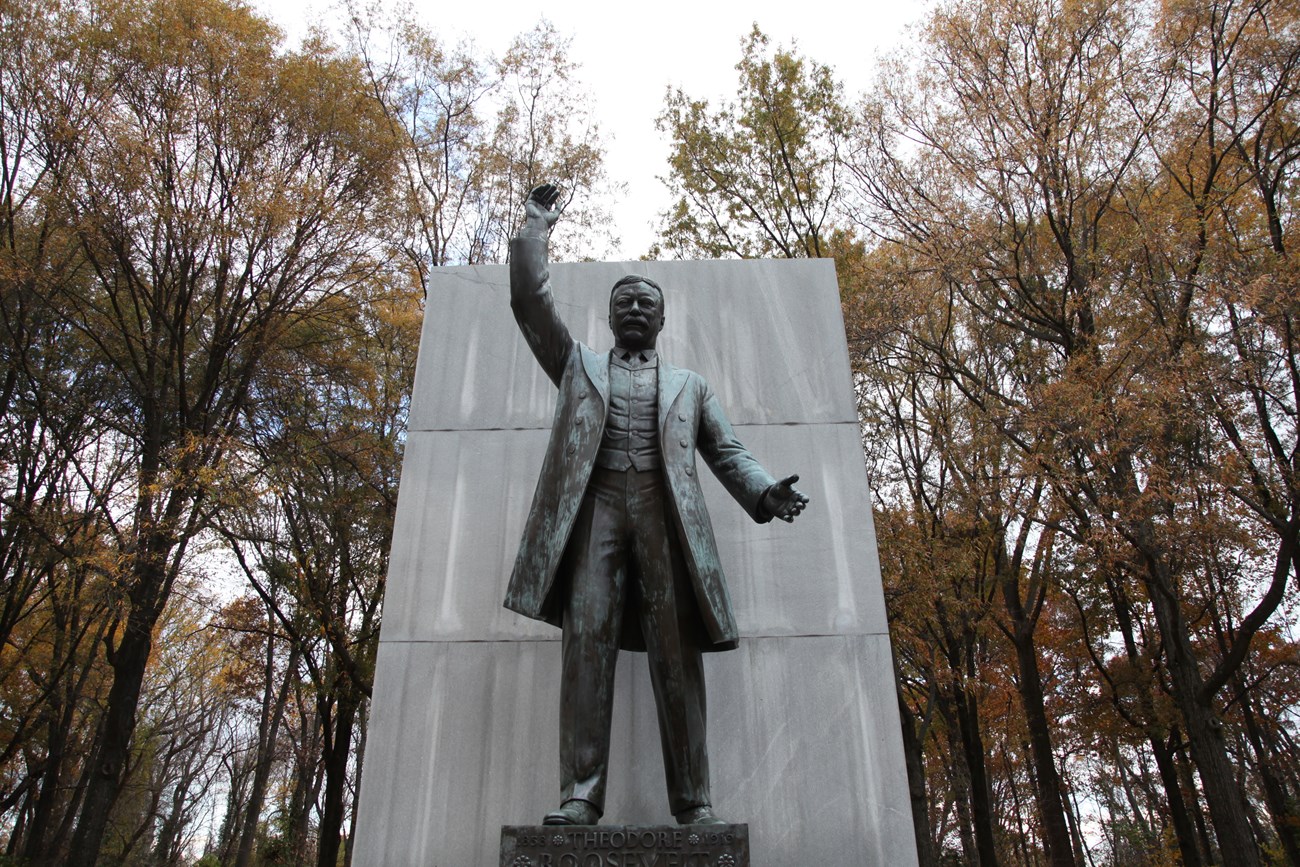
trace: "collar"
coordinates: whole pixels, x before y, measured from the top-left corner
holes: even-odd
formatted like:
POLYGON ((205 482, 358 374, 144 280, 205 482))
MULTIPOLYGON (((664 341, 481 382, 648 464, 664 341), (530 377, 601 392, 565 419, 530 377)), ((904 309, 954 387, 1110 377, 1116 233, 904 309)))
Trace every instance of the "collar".
POLYGON ((640 350, 630 350, 624 347, 616 345, 611 352, 611 359, 623 367, 631 369, 637 369, 655 365, 657 361, 657 353, 653 348, 640 350))

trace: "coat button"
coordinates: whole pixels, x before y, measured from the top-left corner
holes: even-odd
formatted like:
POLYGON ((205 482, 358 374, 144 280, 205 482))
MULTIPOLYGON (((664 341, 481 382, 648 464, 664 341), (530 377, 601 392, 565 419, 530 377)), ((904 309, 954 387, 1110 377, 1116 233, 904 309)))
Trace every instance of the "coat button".
POLYGON ((575 454, 577 449, 576 445, 571 443, 567 448, 567 454, 571 455, 575 454))
POLYGON ((693 475, 693 468, 689 467, 688 466, 685 470, 685 474, 689 477, 693 475))
POLYGON ((681 439, 680 442, 680 446, 684 448, 687 448, 689 444, 687 440, 685 439, 681 439))
POLYGON ((586 398, 587 394, 586 390, 581 390, 577 396, 579 400, 586 398))
POLYGON ((684 413, 680 413, 679 412, 678 417, 680 421, 686 421, 686 416, 684 413))
POLYGON ((575 422, 579 426, 583 426, 585 422, 585 417, 578 417, 575 422))

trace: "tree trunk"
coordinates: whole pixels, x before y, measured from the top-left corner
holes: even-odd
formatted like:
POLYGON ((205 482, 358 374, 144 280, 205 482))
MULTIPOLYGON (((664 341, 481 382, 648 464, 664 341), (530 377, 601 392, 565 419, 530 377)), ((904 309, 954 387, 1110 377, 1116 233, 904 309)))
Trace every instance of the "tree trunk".
POLYGON ((359 700, 354 686, 345 679, 337 701, 334 725, 326 729, 325 780, 325 793, 321 816, 317 863, 318 867, 333 867, 337 864, 342 832, 344 807, 343 798, 347 780, 347 770, 352 732, 359 700))
POLYGON ((81 758, 72 744, 79 709, 85 697, 85 687, 95 668, 93 662, 78 664, 76 660, 78 648, 97 645, 108 625, 101 613, 84 611, 78 603, 80 588, 86 573, 80 571, 67 601, 57 601, 51 605, 51 620, 57 625, 50 669, 62 672, 60 685, 51 690, 49 702, 47 766, 27 836, 23 843, 23 858, 33 867, 62 864, 67 854, 63 851, 84 790, 86 775, 84 770, 69 796, 67 781, 81 758), (87 621, 99 619, 99 625, 93 628, 87 621))
MULTIPOLYGON (((301 741, 287 819, 287 850, 293 864, 305 864, 308 860, 309 826, 310 814, 319 790, 323 764, 320 759, 321 729, 322 723, 318 712, 304 719, 301 734, 301 741)), ((302 705, 302 696, 298 695, 298 704, 302 705)))
MULTIPOLYGON (((1137 691, 1142 724, 1157 765, 1165 795, 1168 809, 1182 857, 1183 867, 1201 867, 1204 861, 1198 842, 1201 838, 1197 832, 1185 800, 1175 760, 1176 727, 1171 731, 1161 725, 1152 695, 1150 680, 1144 680, 1137 691)), ((1137 669, 1143 666, 1143 657, 1138 648, 1128 595, 1116 576, 1108 574, 1106 584, 1129 662, 1137 669)))
POLYGON ((1062 791, 1062 797, 1070 799, 1072 807, 1066 810, 1076 862, 1081 865, 1093 863, 1089 853, 1085 849, 1082 833, 1080 829, 1078 820, 1079 808, 1072 791, 1062 791))
MULTIPOLYGON (((354 752, 356 764, 357 795, 359 799, 361 777, 364 765, 368 732, 369 711, 370 707, 369 701, 364 699, 358 712, 357 734, 357 744, 354 752)), ((344 854, 344 867, 351 867, 353 859, 358 814, 357 803, 354 802, 349 818, 349 825, 344 854)))
POLYGON ((163 815, 154 845, 153 864, 159 867, 176 867, 180 862, 180 837, 187 823, 185 813, 188 790, 193 781, 193 773, 188 769, 181 776, 173 790, 170 807, 167 813, 163 815))
POLYGON ((111 655, 110 662, 114 673, 100 734, 95 766, 91 771, 81 811, 73 837, 68 863, 69 867, 94 867, 113 806, 119 793, 123 773, 127 763, 145 671, 150 654, 155 616, 150 616, 143 606, 133 604, 120 642, 111 655))
POLYGON ((63 723, 69 714, 57 702, 54 707, 49 728, 50 738, 47 756, 47 764, 36 800, 33 815, 27 830, 23 850, 24 860, 37 867, 51 862, 45 861, 47 840, 58 798, 62 774, 62 770, 67 731, 63 723))
POLYGON ((275 753, 274 747, 289 692, 291 675, 298 663, 299 650, 296 644, 292 648, 280 689, 272 704, 274 638, 268 638, 266 679, 262 714, 259 724, 257 755, 255 759, 254 775, 240 835, 235 867, 247 867, 251 863, 254 845, 257 837, 258 825, 275 753))
POLYGON ((1231 867, 1259 867, 1260 854, 1247 812, 1247 808, 1230 761, 1220 719, 1209 703, 1212 699, 1201 696, 1203 684, 1195 652, 1192 648, 1171 579, 1158 558, 1148 556, 1144 575, 1156 620, 1166 651, 1166 663, 1170 674, 1171 692, 1183 720, 1193 761, 1196 765, 1223 862, 1231 867))
POLYGON ((1256 717, 1250 695, 1243 687, 1241 705, 1247 738, 1256 756, 1256 763, 1275 832, 1285 852, 1289 863, 1300 865, 1300 820, 1282 783, 1273 772, 1273 758, 1265 744, 1256 717))
POLYGON ((1211 864, 1217 863, 1214 857, 1215 849, 1201 804, 1201 800, 1197 795, 1198 791, 1194 777, 1194 769, 1181 745, 1175 752, 1175 765, 1182 790, 1190 795, 1187 805, 1188 813, 1193 820, 1204 861, 1211 864))
POLYGON ((940 692, 938 697, 939 707, 944 719, 951 765, 950 784, 956 817, 958 835, 962 850, 963 863, 973 865, 978 863, 978 851, 976 846, 971 813, 971 783, 962 745, 957 710, 952 699, 960 691, 953 689, 940 692))
POLYGON ((917 735, 915 718, 904 697, 900 671, 895 657, 894 667, 896 694, 899 710, 913 828, 917 849, 919 867, 938 867, 938 861, 935 855, 929 827, 929 805, 926 788, 922 745, 917 735))
POLYGON ((1034 626, 1021 604, 1018 574, 1003 579, 1003 596, 1011 621, 1011 636, 1016 653, 1018 673, 1018 691, 1026 720, 1034 769, 1034 791, 1043 826, 1043 840, 1047 863, 1053 867, 1076 867, 1062 797, 1062 782, 1056 765, 1033 632, 1034 626))
POLYGON ((960 686, 954 686, 954 702, 956 706, 964 758, 970 775, 970 792, 975 841, 980 867, 995 867, 997 860, 993 824, 991 787, 984 760, 985 752, 979 725, 977 704, 974 696, 960 686))
POLYGON ((215 847, 209 847, 221 865, 233 864, 243 832, 243 810, 246 800, 251 770, 257 759, 255 754, 245 762, 240 760, 237 745, 232 753, 222 759, 228 773, 225 816, 219 831, 215 847))
POLYGON ((77 776, 77 781, 58 827, 46 848, 46 853, 51 863, 63 864, 71 845, 70 841, 74 830, 74 824, 79 813, 96 763, 96 750, 93 746, 90 757, 84 762, 80 772, 77 776))
POLYGON ((32 797, 32 791, 29 789, 16 810, 12 810, 13 818, 9 820, 12 824, 9 830, 9 838, 5 847, 4 853, 6 860, 14 855, 27 832, 28 822, 28 817, 31 811, 32 797))
POLYGON ((1174 743, 1177 736, 1173 731, 1167 743, 1152 734, 1148 737, 1165 793, 1167 806, 1181 854, 1183 867, 1201 867, 1203 860, 1201 851, 1197 844, 1199 837, 1185 801, 1179 779, 1175 759, 1174 743))

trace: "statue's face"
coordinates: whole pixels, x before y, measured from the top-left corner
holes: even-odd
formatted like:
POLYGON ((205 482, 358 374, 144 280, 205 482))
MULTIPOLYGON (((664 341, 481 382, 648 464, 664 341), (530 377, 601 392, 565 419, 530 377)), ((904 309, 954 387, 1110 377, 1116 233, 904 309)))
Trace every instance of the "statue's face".
POLYGON ((618 344, 629 349, 640 349, 653 348, 664 323, 663 299, 659 291, 643 282, 636 282, 618 287, 611 298, 609 323, 618 344))

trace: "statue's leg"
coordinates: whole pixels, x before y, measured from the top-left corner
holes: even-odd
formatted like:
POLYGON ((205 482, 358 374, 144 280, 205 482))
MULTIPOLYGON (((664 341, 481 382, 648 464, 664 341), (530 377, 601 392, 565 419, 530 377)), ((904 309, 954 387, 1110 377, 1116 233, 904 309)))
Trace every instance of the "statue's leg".
POLYGON ((563 626, 559 748, 562 800, 581 799, 590 802, 600 814, 604 809, 615 674, 626 586, 626 541, 628 537, 624 474, 598 469, 593 474, 570 539, 563 568, 570 581, 563 626))
POLYGON ((647 650, 660 730, 670 810, 676 815, 688 809, 710 804, 709 775, 706 739, 706 707, 702 647, 705 634, 667 500, 666 484, 659 472, 628 473, 641 479, 636 498, 634 556, 638 607, 647 650))

